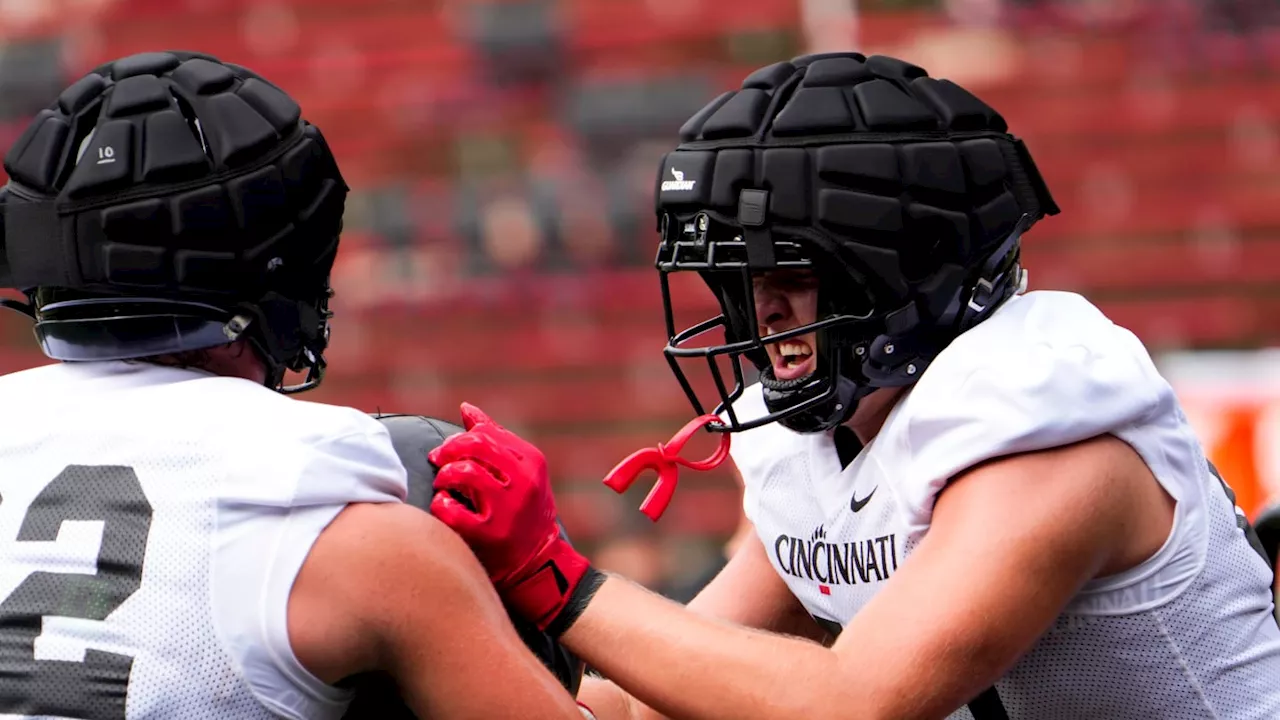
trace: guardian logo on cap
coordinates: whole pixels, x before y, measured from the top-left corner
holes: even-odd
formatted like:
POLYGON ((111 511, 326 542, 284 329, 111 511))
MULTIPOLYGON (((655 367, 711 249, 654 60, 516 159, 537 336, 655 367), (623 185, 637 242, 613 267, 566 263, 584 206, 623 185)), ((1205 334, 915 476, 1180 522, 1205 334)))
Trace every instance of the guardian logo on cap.
POLYGON ((675 180, 664 181, 661 185, 661 192, 676 191, 693 191, 697 181, 692 180, 686 181, 684 173, 671 167, 671 172, 675 180))

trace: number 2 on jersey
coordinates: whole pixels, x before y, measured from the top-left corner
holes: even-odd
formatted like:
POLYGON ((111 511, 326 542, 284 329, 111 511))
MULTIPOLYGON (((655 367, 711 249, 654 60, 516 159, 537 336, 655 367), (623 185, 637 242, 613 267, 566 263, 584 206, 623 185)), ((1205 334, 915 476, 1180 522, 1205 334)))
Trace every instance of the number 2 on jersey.
POLYGON ((94 575, 33 571, 0 605, 0 714, 47 715, 84 720, 125 720, 125 702, 134 657, 87 648, 83 662, 35 659, 35 643, 47 615, 103 621, 139 588, 153 512, 134 470, 128 466, 68 466, 44 488, 27 509, 16 542, 55 542, 64 521, 103 521, 102 537, 94 575))

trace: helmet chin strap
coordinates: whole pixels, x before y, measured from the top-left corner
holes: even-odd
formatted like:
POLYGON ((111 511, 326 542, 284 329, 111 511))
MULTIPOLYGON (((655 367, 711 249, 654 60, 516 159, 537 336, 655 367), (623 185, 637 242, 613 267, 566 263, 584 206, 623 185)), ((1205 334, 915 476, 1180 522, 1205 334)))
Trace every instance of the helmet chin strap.
POLYGON ((761 371, 761 384, 766 408, 777 417, 777 422, 795 432, 814 433, 829 430, 846 421, 851 416, 860 400, 873 389, 851 379, 843 371, 841 358, 837 355, 825 363, 820 361, 815 372, 805 377, 790 381, 777 381, 769 367, 761 371), (772 382, 766 382, 766 378, 773 378, 772 382))

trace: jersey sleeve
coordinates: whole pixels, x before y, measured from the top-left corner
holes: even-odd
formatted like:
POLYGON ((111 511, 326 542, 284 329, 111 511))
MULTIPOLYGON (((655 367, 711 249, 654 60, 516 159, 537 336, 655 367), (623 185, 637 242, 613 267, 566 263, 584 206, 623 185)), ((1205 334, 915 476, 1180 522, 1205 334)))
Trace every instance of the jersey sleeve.
POLYGON ((1003 456, 1063 446, 1108 433, 1117 434, 1166 408, 1171 390, 1159 376, 1140 342, 1130 333, 1098 316, 1100 321, 1077 332, 1037 332, 1033 326, 1024 334, 1004 333, 1003 343, 976 333, 944 352, 903 402, 891 443, 894 450, 880 457, 886 471, 901 478, 901 496, 912 532, 923 532, 929 525, 936 496, 953 477, 982 462, 1003 456))
POLYGON ((326 437, 283 444, 250 460, 220 502, 214 557, 212 600, 220 635, 254 694, 265 705, 287 718, 340 718, 351 698, 349 692, 324 684, 303 667, 292 651, 288 634, 287 614, 289 597, 295 578, 317 538, 342 509, 352 503, 403 502, 407 492, 406 473, 383 426, 360 412, 337 424, 326 437))

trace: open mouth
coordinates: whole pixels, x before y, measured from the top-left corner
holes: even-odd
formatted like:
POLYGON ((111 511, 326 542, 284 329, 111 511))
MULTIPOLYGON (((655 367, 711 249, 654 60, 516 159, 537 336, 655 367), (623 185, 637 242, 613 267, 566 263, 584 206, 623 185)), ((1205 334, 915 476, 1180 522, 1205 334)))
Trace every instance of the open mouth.
POLYGON ((778 343, 776 354, 773 361, 773 373, 776 379, 784 382, 804 377, 814 372, 816 364, 813 348, 805 341, 792 339, 778 343))

